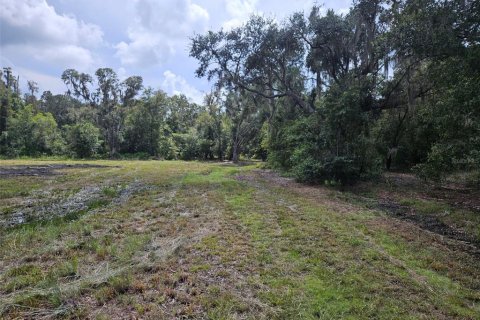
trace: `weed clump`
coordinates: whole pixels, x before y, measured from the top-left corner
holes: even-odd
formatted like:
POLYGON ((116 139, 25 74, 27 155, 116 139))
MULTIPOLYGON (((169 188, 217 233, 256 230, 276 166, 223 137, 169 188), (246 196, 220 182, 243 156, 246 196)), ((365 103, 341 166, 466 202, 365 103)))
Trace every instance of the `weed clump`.
POLYGON ((33 286, 37 284, 43 280, 44 276, 42 270, 37 266, 31 264, 27 264, 10 270, 5 274, 4 278, 6 279, 11 278, 2 289, 4 292, 8 293, 24 288, 28 286, 33 286))
POLYGON ((96 299, 99 304, 103 304, 113 299, 119 295, 126 293, 131 287, 132 283, 132 277, 128 273, 123 275, 113 276, 108 279, 106 284, 97 290, 94 295, 96 299))

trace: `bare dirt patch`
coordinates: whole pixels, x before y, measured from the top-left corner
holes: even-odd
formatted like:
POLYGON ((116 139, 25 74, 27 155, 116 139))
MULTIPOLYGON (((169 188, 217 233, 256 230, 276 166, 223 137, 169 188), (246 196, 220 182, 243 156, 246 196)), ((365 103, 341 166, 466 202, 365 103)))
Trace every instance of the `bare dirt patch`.
POLYGON ((77 192, 64 198, 63 195, 57 195, 46 192, 41 192, 35 193, 21 202, 16 209, 12 209, 7 212, 0 214, 0 227, 10 227, 30 222, 44 220, 50 220, 58 217, 62 217, 88 211, 88 210, 98 206, 113 205, 120 205, 124 203, 134 194, 150 187, 139 182, 135 182, 125 186, 110 187, 108 184, 100 185, 85 186, 77 192), (116 194, 114 195, 106 195, 105 191, 107 188, 116 194))
POLYGON ((96 168, 108 168, 112 166, 89 164, 50 164, 48 165, 27 165, 5 166, 0 166, 0 177, 32 176, 51 176, 63 174, 59 170, 67 169, 96 168))
POLYGON ((413 209, 408 206, 404 206, 394 202, 395 201, 379 200, 377 208, 397 218, 411 222, 415 224, 421 228, 445 237, 463 242, 467 245, 464 247, 480 256, 480 244, 475 237, 469 234, 464 230, 447 225, 432 215, 419 214, 413 209))

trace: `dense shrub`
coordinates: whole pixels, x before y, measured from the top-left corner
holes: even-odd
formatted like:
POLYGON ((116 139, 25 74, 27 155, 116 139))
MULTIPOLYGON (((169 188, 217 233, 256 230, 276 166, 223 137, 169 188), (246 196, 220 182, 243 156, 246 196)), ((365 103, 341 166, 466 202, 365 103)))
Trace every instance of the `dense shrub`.
POLYGON ((159 138, 158 145, 158 154, 160 158, 168 160, 172 160, 177 159, 178 150, 177 145, 176 145, 171 132, 167 132, 167 133, 163 135, 159 138))
POLYGON ((91 123, 87 122, 84 122, 70 126, 66 126, 66 139, 68 143, 70 150, 76 157, 85 158, 91 157, 95 155, 99 149, 101 145, 100 134, 100 130, 96 126, 91 123))
POLYGON ((21 108, 9 122, 9 131, 4 134, 3 138, 6 145, 7 153, 12 156, 28 156, 51 155, 59 155, 63 153, 65 148, 65 144, 55 121, 51 113, 35 113, 35 109, 31 104, 21 108))
POLYGON ((198 137, 192 132, 188 133, 182 134, 176 134, 178 133, 173 134, 173 139, 177 148, 177 155, 179 159, 184 160, 191 160, 196 159, 199 155, 200 146, 198 137))

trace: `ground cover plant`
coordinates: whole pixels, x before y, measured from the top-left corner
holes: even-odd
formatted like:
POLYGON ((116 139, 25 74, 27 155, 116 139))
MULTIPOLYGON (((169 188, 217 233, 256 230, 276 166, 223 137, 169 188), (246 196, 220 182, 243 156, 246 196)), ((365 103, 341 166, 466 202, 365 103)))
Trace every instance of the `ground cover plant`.
POLYGON ((85 318, 110 319, 126 317, 150 318, 269 319, 301 318, 306 319, 369 318, 392 319, 404 318, 477 319, 480 313, 479 224, 475 196, 467 206, 453 199, 459 195, 446 189, 427 195, 421 181, 411 175, 391 175, 376 184, 365 184, 350 190, 300 184, 253 163, 239 166, 233 164, 171 161, 54 161, 6 160, 0 162, 0 221, 0 313, 2 318, 85 318), (425 216, 434 218, 458 233, 441 232, 425 222, 425 216), (397 206, 409 213, 397 214, 397 206))

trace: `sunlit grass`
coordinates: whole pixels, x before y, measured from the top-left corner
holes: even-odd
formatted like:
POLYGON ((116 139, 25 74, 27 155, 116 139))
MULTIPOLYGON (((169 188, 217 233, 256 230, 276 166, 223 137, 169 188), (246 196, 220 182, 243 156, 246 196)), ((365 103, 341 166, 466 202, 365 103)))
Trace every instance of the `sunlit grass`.
MULTIPOLYGON (((368 210, 355 199, 338 195, 336 191, 321 189, 309 193, 272 184, 255 175, 256 165, 241 167, 212 163, 163 161, 97 161, 107 168, 64 169, 62 175, 39 177, 30 185, 59 201, 74 195, 87 186, 98 186, 99 197, 87 202, 86 209, 66 216, 36 221, 0 231, 0 285, 2 318, 32 317, 40 311, 47 315, 68 318, 85 318, 93 314, 114 318, 129 310, 140 317, 207 317, 213 319, 247 318, 264 319, 369 319, 427 318, 434 314, 448 318, 475 319, 479 312, 479 272, 470 256, 460 253, 453 255, 430 236, 415 229, 395 229, 376 211, 368 210), (118 201, 123 189, 132 184, 143 186, 122 201, 118 201), (108 315, 100 311, 105 304, 112 310, 108 315), (318 199, 329 199, 328 205, 318 199)), ((441 205, 407 199, 405 203, 429 214, 448 207, 441 205)), ((18 184, 4 184, 6 200, 12 197, 26 199, 32 196, 30 192, 20 193, 18 184)), ((1 164, 35 164, 35 161, 19 160, 1 164)))

